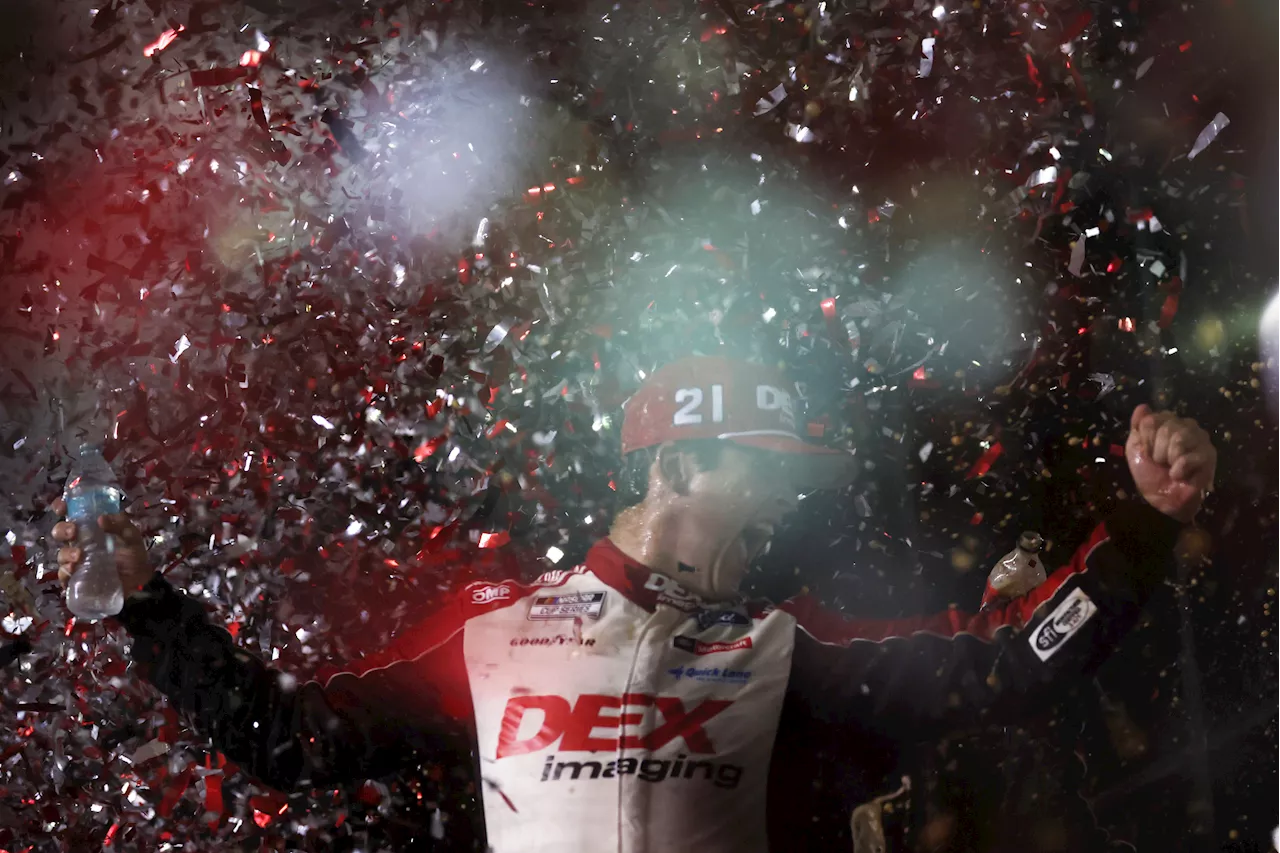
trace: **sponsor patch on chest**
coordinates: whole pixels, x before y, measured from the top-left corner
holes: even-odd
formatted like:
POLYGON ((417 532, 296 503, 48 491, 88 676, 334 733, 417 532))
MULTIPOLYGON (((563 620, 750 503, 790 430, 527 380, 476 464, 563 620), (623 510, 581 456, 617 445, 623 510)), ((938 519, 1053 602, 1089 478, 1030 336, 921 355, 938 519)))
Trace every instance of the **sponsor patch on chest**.
POLYGON ((752 673, 747 670, 735 670, 717 667, 709 667, 680 666, 667 670, 668 675, 673 676, 677 681, 686 678, 692 681, 707 683, 745 684, 750 680, 752 673))
POLYGON ((601 616, 606 595, 605 591, 573 593, 554 595, 538 595, 534 597, 528 615, 529 620, 542 620, 569 619, 585 617, 597 619, 601 616))
POLYGON ((752 621, 746 614, 732 609, 724 610, 712 610, 704 609, 698 611, 695 616, 699 629, 704 631, 716 626, 733 625, 749 625, 752 621))
POLYGON ((705 642, 693 637, 680 635, 673 638, 673 646, 677 649, 697 655, 703 655, 734 651, 752 649, 753 645, 752 638, 748 636, 733 641, 705 642))

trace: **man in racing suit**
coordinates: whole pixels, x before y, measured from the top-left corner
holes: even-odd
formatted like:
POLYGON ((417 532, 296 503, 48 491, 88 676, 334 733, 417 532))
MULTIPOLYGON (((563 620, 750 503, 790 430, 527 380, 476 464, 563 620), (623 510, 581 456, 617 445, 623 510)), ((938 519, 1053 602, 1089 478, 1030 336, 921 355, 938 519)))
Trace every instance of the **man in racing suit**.
MULTIPOLYGON (((787 848, 786 838, 768 839, 765 807, 771 779, 787 757, 774 755, 780 720, 842 725, 869 744, 881 738, 916 739, 1026 711, 1060 685, 1097 665, 1135 621, 1142 604, 1168 574, 1172 543, 1202 502, 1217 463, 1207 435, 1192 422, 1140 406, 1133 417, 1126 455, 1144 503, 1123 504, 1046 583, 1020 599, 975 616, 957 611, 891 622, 855 622, 801 597, 778 606, 737 596, 742 576, 802 491, 846 481, 852 459, 798 439, 789 385, 772 369, 718 358, 690 358, 657 370, 626 405, 622 443, 639 496, 577 568, 547 571, 531 582, 472 583, 428 622, 351 671, 299 686, 241 650, 223 628, 211 624, 200 604, 148 571, 140 534, 122 515, 103 519, 120 540, 118 564, 131 595, 118 619, 133 636, 133 658, 145 675, 229 757, 269 785, 293 791, 390 775, 410 760, 449 749, 460 731, 470 736, 482 785, 487 840, 493 851, 680 851, 723 853, 787 848)), ((80 559, 75 548, 59 554, 65 579, 80 559)), ((62 521, 54 537, 70 542, 75 530, 62 521)))

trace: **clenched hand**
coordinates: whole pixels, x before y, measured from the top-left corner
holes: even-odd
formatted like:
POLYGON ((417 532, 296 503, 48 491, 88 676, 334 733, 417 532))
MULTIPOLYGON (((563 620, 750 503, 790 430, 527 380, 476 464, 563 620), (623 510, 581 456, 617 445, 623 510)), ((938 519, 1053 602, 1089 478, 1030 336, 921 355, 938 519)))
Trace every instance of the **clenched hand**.
POLYGON ((1144 404, 1134 410, 1131 420, 1131 430, 1126 445, 1126 456, 1136 487, 1144 499, 1157 510, 1184 523, 1190 523, 1198 511, 1214 480, 1217 455, 1209 436, 1194 420, 1178 417, 1170 412, 1156 412, 1144 404))

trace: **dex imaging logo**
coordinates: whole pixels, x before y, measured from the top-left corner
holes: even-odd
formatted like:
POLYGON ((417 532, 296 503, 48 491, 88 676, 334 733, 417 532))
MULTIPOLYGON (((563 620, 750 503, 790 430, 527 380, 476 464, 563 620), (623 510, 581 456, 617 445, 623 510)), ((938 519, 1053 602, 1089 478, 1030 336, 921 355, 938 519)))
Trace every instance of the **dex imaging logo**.
POLYGON ((540 782, 609 779, 632 775, 642 782, 659 783, 680 780, 710 783, 720 788, 737 788, 744 770, 743 766, 716 760, 716 749, 704 726, 734 703, 730 700, 704 700, 688 708, 679 697, 629 693, 621 696, 602 694, 581 694, 574 703, 559 695, 514 696, 509 699, 500 725, 496 756, 497 760, 550 750, 560 753, 546 755, 540 782), (674 759, 652 757, 667 747, 681 749, 674 759), (628 749, 640 753, 633 757, 616 757, 628 749), (575 753, 569 761, 563 753, 575 753))
POLYGON ((706 699, 687 709, 681 698, 628 692, 622 696, 602 694, 581 694, 572 705, 567 698, 556 695, 520 695, 509 698, 502 718, 496 752, 497 759, 538 752, 559 744, 561 752, 601 751, 616 752, 620 749, 660 750, 680 738, 690 753, 715 754, 715 748, 703 726, 733 704, 732 700, 706 699), (536 728, 525 720, 536 722, 541 718, 536 728))

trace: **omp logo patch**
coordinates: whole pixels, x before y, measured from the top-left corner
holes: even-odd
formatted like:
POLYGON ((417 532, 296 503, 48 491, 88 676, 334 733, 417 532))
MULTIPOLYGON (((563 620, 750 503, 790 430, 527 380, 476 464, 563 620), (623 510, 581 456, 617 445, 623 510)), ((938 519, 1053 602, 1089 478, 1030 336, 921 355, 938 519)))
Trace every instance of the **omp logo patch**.
POLYGON ((498 585, 485 584, 474 589, 471 594, 471 599, 474 604, 481 605, 508 599, 511 594, 511 589, 507 584, 498 585))
POLYGON ((1069 638, 1074 635, 1099 609, 1083 591, 1076 589, 1062 601, 1056 609, 1033 631, 1029 641, 1034 652, 1040 660, 1046 661, 1060 650, 1069 638))

